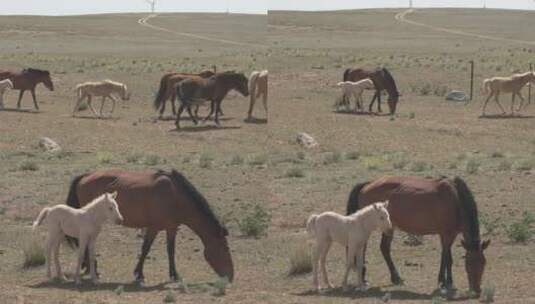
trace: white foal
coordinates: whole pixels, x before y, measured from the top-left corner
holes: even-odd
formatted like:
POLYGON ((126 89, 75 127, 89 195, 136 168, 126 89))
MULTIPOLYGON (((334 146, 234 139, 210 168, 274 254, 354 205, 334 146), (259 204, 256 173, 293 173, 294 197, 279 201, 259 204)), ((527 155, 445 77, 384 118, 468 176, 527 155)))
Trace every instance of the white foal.
POLYGON ((348 289, 347 281, 350 269, 353 268, 356 260, 357 276, 357 288, 360 289, 364 287, 363 283, 362 272, 364 261, 364 252, 365 246, 372 232, 378 229, 384 232, 391 230, 392 226, 387 208, 388 206, 388 201, 370 205, 348 216, 344 216, 333 212, 325 212, 319 215, 313 214, 308 218, 306 228, 308 234, 316 240, 316 248, 313 255, 313 283, 318 292, 321 288, 318 278, 318 268, 321 268, 321 270, 324 282, 329 288, 333 287, 329 281, 325 265, 326 257, 333 241, 346 247, 346 269, 342 283, 344 290, 348 289))
POLYGON ((116 200, 117 192, 111 193, 106 193, 98 197, 88 204, 80 209, 75 209, 65 205, 57 205, 53 207, 48 207, 43 209, 33 224, 34 231, 44 220, 48 228, 47 253, 46 263, 47 267, 47 276, 51 279, 51 260, 53 255, 58 277, 64 280, 59 261, 59 250, 61 242, 66 235, 79 239, 78 260, 75 272, 75 280, 76 284, 81 284, 80 271, 81 265, 84 259, 84 255, 86 247, 89 249, 90 271, 92 282, 96 284, 98 280, 95 270, 95 249, 96 239, 104 223, 108 220, 112 220, 117 224, 123 223, 123 218, 119 211, 116 200))
POLYGON ((342 89, 343 97, 344 102, 342 103, 349 106, 350 100, 346 100, 353 96, 354 96, 355 100, 355 113, 359 109, 363 109, 362 103, 363 103, 362 99, 362 95, 365 90, 370 89, 375 89, 373 81, 368 78, 355 82, 347 81, 338 83, 337 86, 342 89))
POLYGON ((13 84, 10 79, 5 79, 1 81, 0 82, 0 109, 4 108, 3 97, 7 89, 13 89, 13 84))

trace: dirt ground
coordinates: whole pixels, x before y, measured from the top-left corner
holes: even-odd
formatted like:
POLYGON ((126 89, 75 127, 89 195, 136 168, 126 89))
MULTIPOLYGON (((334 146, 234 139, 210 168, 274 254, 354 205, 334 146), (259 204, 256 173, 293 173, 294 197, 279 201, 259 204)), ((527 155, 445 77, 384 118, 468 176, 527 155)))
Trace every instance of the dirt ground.
MULTIPOLYGON (((37 93, 42 111, 34 112, 29 94, 23 100, 24 111, 15 111, 17 92, 7 93, 7 109, 0 114, 0 303, 161 303, 171 294, 178 303, 379 303, 388 292, 393 303, 431 303, 435 297, 441 247, 435 236, 425 236, 421 246, 406 246, 406 234, 397 231, 392 255, 406 285, 393 287, 378 247, 379 234, 374 234, 368 247, 369 291, 365 293, 344 293, 339 289, 323 294, 313 292, 311 275, 288 276, 290 254, 305 241, 304 222, 310 213, 331 210, 343 213, 349 191, 355 183, 386 175, 461 176, 473 190, 479 207, 483 238, 491 238, 483 286, 494 286, 496 303, 535 303, 535 293, 531 285, 535 266, 534 241, 512 243, 507 233, 511 224, 518 222, 524 212, 534 213, 535 136, 532 131, 535 114, 533 104, 516 117, 480 117, 483 98, 478 89, 483 78, 527 69, 535 51, 532 45, 457 35, 397 21, 398 10, 360 10, 322 13, 272 12, 267 16, 211 14, 161 14, 147 21, 170 32, 160 31, 138 24, 141 14, 98 15, 67 17, 0 17, 0 67, 17 69, 29 66, 51 70, 56 90, 51 92, 40 86, 37 93), (202 192, 229 229, 236 279, 223 296, 215 296, 213 284, 217 278, 202 257, 202 244, 185 226, 180 230, 177 245, 177 268, 187 287, 168 281, 164 237, 157 238, 145 267, 146 286, 132 285, 132 273, 142 243, 135 230, 108 225, 100 236, 97 247, 102 278, 99 285, 47 281, 44 266, 23 269, 23 246, 31 237, 30 225, 42 207, 64 202, 72 176, 100 168, 149 168, 178 168, 202 192), (185 118, 181 132, 175 132, 172 119, 158 121, 152 105, 160 76, 170 70, 195 71, 209 68, 215 63, 220 70, 250 71, 267 68, 270 72, 269 123, 246 123, 248 99, 233 93, 223 102, 222 128, 215 128, 212 122, 197 127, 185 118), (332 105, 339 94, 336 85, 346 67, 372 67, 384 65, 392 72, 402 95, 396 116, 335 113, 332 105), (78 82, 108 78, 126 83, 132 92, 132 100, 120 103, 111 119, 94 119, 89 111, 80 112, 76 119, 70 116, 75 99, 74 87, 78 82), (237 223, 254 203, 263 207, 272 215, 267 234, 257 239, 243 236, 237 223), (449 89, 469 90, 469 60, 476 62, 474 100, 467 105, 443 100, 449 89), (36 145, 41 135, 56 139, 66 152, 53 156, 42 153, 36 145), (294 142, 297 132, 309 132, 320 144, 316 149, 304 150, 294 142), (185 36, 180 33, 239 42, 243 45, 185 36), (302 178, 288 177, 291 170, 301 172, 302 178)), ((532 13, 518 11, 422 9, 405 16, 417 22, 483 35, 535 42, 532 13)), ((460 295, 468 289, 459 237, 453 248, 454 281, 460 295)), ((327 261, 331 279, 338 287, 343 273, 343 248, 334 246, 327 261)), ((64 247, 61 258, 69 273, 74 265, 74 252, 64 247)), ((265 118, 264 110, 258 105, 254 116, 265 118)), ((511 97, 503 95, 501 100, 508 110, 511 97)), ((498 113, 496 105, 490 102, 488 113, 498 113)), ((44 241, 43 230, 36 236, 44 241)), ((366 104, 372 93, 365 93, 366 104)))

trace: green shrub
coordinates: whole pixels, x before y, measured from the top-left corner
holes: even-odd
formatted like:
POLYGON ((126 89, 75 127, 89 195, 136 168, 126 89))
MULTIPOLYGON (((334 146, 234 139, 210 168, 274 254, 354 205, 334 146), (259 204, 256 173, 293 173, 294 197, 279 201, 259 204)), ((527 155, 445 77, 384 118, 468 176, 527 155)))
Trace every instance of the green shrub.
POLYGON ((534 166, 534 161, 531 159, 521 159, 515 163, 515 169, 518 171, 530 171, 534 166))
POLYGON ((229 282, 228 278, 224 277, 223 278, 219 278, 215 283, 214 281, 213 287, 215 288, 215 292, 212 294, 215 296, 222 296, 226 294, 226 289, 229 284, 229 282))
POLYGON ((310 273, 312 270, 312 262, 311 251, 306 241, 304 240, 297 243, 290 254, 289 261, 289 275, 296 275, 310 273))
POLYGON ((288 169, 288 170, 285 175, 285 177, 292 178, 301 178, 305 176, 304 171, 300 168, 295 167, 288 169))
POLYGON ((39 170, 39 168, 38 164, 32 161, 26 160, 22 162, 21 162, 19 166, 19 169, 22 171, 35 171, 39 170))
POLYGON ((267 156, 264 154, 259 154, 255 155, 249 159, 248 164, 254 166, 261 166, 266 164, 267 162, 267 156))
POLYGON ((465 165, 465 169, 468 174, 476 174, 479 170, 481 164, 480 161, 474 158, 469 158, 465 165))
POLYGON ((35 237, 31 237, 23 242, 23 255, 24 259, 23 266, 25 268, 35 267, 37 266, 44 265, 46 260, 45 251, 43 247, 39 241, 35 237))
POLYGON ((134 153, 127 156, 126 159, 127 163, 137 164, 142 158, 142 154, 138 153, 134 153))
POLYGON ((100 164, 109 164, 112 162, 113 158, 112 154, 107 152, 98 152, 97 155, 97 159, 100 164))
POLYGON ((425 162, 421 161, 416 161, 418 162, 414 162, 411 167, 410 170, 414 172, 422 172, 432 168, 433 167, 425 162))
POLYGON ((356 160, 360 157, 360 153, 356 151, 352 151, 354 152, 347 152, 345 156, 347 158, 345 159, 352 160, 356 160))
POLYGON ((365 168, 369 170, 379 170, 385 165, 385 161, 383 157, 381 156, 371 155, 373 156, 369 156, 361 158, 361 161, 365 168))
POLYGON ((159 157, 161 156, 155 155, 148 155, 144 157, 143 164, 147 166, 154 166, 164 162, 162 158, 159 157))
POLYGON ((165 295, 163 299, 163 302, 166 303, 175 303, 176 301, 176 297, 173 292, 169 290, 165 295))
POLYGON ((340 162, 342 158, 342 156, 340 152, 334 151, 336 152, 331 152, 326 154, 323 160, 323 163, 324 165, 328 165, 340 162))
POLYGON ((213 159, 210 155, 204 153, 200 155, 199 162, 199 166, 204 169, 207 169, 212 167, 212 163, 213 159))
POLYGON ((512 163, 509 160, 505 159, 498 164, 497 170, 498 169, 500 171, 510 171, 512 167, 512 163))
POLYGON ((482 288, 481 293, 481 295, 480 302, 485 303, 490 303, 494 302, 495 287, 494 286, 486 285, 482 288))
POLYGON ((305 160, 306 156, 304 152, 302 151, 298 151, 296 155, 299 160, 305 160))
POLYGON ((528 212, 524 212, 521 219, 518 221, 506 226, 505 231, 508 237, 512 242, 519 243, 524 243, 528 241, 535 234, 531 226, 535 221, 534 216, 528 212))
POLYGON ((231 160, 230 163, 231 165, 235 166, 242 165, 244 163, 244 159, 239 155, 234 155, 231 160))
POLYGON ((257 238, 266 233, 270 223, 271 219, 270 213, 261 206, 259 204, 255 204, 251 209, 247 208, 245 211, 245 216, 238 221, 238 226, 243 235, 247 236, 251 236, 257 238))

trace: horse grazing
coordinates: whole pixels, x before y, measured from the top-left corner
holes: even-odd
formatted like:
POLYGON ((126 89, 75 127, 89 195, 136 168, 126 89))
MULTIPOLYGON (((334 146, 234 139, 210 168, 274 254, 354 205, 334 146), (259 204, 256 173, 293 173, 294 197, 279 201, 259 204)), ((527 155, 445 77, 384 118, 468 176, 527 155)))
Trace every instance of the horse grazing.
POLYGON ((115 200, 117 192, 102 194, 80 209, 75 209, 71 207, 63 205, 57 205, 53 207, 44 208, 34 222, 32 227, 34 231, 45 220, 48 229, 47 254, 46 262, 47 266, 47 276, 51 279, 51 269, 52 257, 54 254, 54 261, 56 265, 56 274, 58 278, 64 279, 59 262, 59 250, 61 243, 65 236, 75 237, 79 240, 78 259, 77 266, 75 272, 75 280, 76 284, 81 284, 80 271, 86 249, 89 253, 91 279, 95 285, 98 281, 95 266, 95 252, 96 240, 104 223, 109 220, 113 220, 117 224, 121 224, 123 220, 115 200))
POLYGON ((174 170, 168 172, 159 170, 142 171, 104 170, 86 174, 76 177, 71 184, 67 200, 67 205, 76 208, 84 207, 85 203, 105 192, 117 191, 117 202, 121 213, 124 219, 123 225, 132 228, 146 228, 140 257, 134 272, 135 280, 142 283, 144 279, 143 266, 152 244, 159 231, 165 230, 167 234, 167 252, 169 260, 169 275, 172 280, 178 279, 175 263, 175 241, 178 226, 184 224, 199 236, 204 246, 204 258, 219 276, 226 277, 232 282, 234 275, 233 263, 226 238, 228 234, 227 230, 218 220, 212 211, 207 201, 189 181, 181 174, 174 170))
POLYGON ((326 257, 333 241, 347 247, 346 258, 346 269, 343 280, 343 286, 344 290, 348 289, 347 282, 350 269, 354 267, 354 263, 356 259, 357 277, 357 288, 363 288, 362 270, 364 266, 364 252, 365 246, 372 232, 378 229, 384 232, 391 230, 392 226, 387 209, 388 202, 376 203, 366 207, 350 215, 345 216, 332 212, 325 212, 318 215, 314 214, 308 218, 306 226, 307 233, 316 240, 316 247, 313 257, 313 283, 318 292, 321 288, 318 278, 318 267, 322 271, 324 282, 329 288, 333 288, 328 278, 325 266, 326 257))
POLYGON ((0 82, 0 109, 4 108, 3 97, 7 89, 13 89, 13 85, 10 79, 5 79, 1 81, 0 82))
POLYGON ((354 95, 355 101, 355 107, 354 111, 357 112, 358 109, 363 110, 362 101, 362 95, 364 90, 368 90, 375 89, 374 83, 370 79, 366 79, 360 80, 356 82, 347 81, 338 83, 337 86, 341 88, 343 96, 342 98, 343 102, 341 103, 348 107, 350 103, 350 97, 354 95))
POLYGON ((34 104, 36 110, 40 110, 36 99, 35 90, 36 86, 40 83, 43 83, 50 91, 54 91, 54 86, 52 81, 50 75, 49 71, 36 69, 32 68, 26 68, 19 72, 8 71, 4 71, 0 70, 0 80, 10 79, 13 85, 13 89, 20 91, 18 100, 17 104, 17 108, 20 109, 21 103, 22 98, 25 91, 28 90, 31 92, 34 104))
POLYGON ((525 100, 521 94, 521 90, 528 82, 535 83, 535 72, 528 72, 520 74, 515 74, 509 77, 492 77, 483 81, 482 90, 483 95, 488 95, 483 107, 482 114, 485 117, 485 110, 488 102, 493 96, 496 102, 502 111, 502 115, 506 112, 499 102, 498 98, 501 93, 512 93, 511 114, 514 114, 515 95, 522 99, 517 111, 521 110, 525 100))
POLYGON ((93 82, 87 82, 79 84, 74 88, 77 93, 78 100, 73 110, 73 116, 74 116, 80 105, 83 100, 87 98, 87 103, 89 107, 95 116, 101 116, 104 114, 102 112, 106 98, 110 98, 113 102, 111 111, 110 116, 112 115, 115 107, 116 102, 116 98, 114 95, 120 96, 123 101, 129 100, 131 98, 126 85, 121 83, 110 80, 103 80, 105 81, 93 82), (96 113, 91 103, 93 96, 98 96, 102 97, 101 106, 99 111, 100 115, 96 113))
POLYGON ((154 108, 159 111, 159 118, 161 119, 165 111, 166 102, 170 99, 172 108, 173 115, 176 115, 175 101, 176 99, 176 86, 179 82, 189 78, 208 78, 215 75, 215 65, 214 67, 214 71, 208 70, 203 71, 197 74, 187 73, 180 73, 178 72, 168 73, 163 76, 160 81, 160 85, 155 99, 153 103, 154 108))
POLYGON ((343 77, 343 81, 350 81, 354 82, 368 78, 372 80, 376 91, 369 106, 369 111, 372 112, 372 106, 377 98, 378 104, 378 112, 382 112, 381 107, 381 94, 383 90, 386 90, 389 96, 388 99, 388 104, 391 116, 395 113, 400 94, 397 89, 395 81, 390 72, 385 68, 378 68, 374 70, 367 70, 359 68, 355 69, 349 68, 344 71, 343 77))
POLYGON ((252 114, 256 99, 262 96, 263 105, 266 113, 267 118, 268 110, 267 104, 268 98, 268 70, 264 70, 262 71, 253 71, 250 76, 249 81, 250 103, 248 113, 248 119, 252 119, 252 114))
POLYGON ((249 96, 248 79, 243 73, 237 73, 233 71, 226 72, 218 73, 206 79, 195 78, 191 78, 184 80, 177 85, 177 95, 181 102, 177 115, 175 123, 177 129, 180 128, 179 123, 181 114, 186 107, 194 123, 197 124, 197 120, 191 112, 191 106, 197 106, 205 103, 211 101, 211 109, 209 114, 204 120, 208 120, 215 111, 215 122, 219 127, 219 116, 221 109, 221 105, 222 101, 231 90, 236 90, 245 97, 249 96))
MULTIPOLYGON (((480 236, 477 206, 472 193, 464 181, 458 177, 451 179, 443 178, 435 179, 419 177, 385 176, 374 181, 357 184, 351 192, 347 204, 347 214, 351 214, 360 209, 379 200, 389 200, 388 209, 393 226, 409 233, 417 235, 439 234, 442 247, 440 268, 438 276, 438 283, 440 288, 449 288, 453 287, 451 246, 459 233, 463 234, 462 246, 466 249, 465 265, 470 289, 479 294, 481 290, 480 286, 486 262, 483 251, 488 247, 490 240, 482 242, 480 236)), ((390 251, 393 234, 393 229, 391 233, 383 233, 381 243, 381 251, 390 271, 392 283, 400 285, 402 281, 392 260, 390 251)))

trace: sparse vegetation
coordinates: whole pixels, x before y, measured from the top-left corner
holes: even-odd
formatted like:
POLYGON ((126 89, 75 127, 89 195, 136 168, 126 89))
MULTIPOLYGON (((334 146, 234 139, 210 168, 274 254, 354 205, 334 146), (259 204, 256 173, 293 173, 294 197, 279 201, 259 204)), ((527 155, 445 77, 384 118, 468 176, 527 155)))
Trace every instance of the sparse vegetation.
POLYGON ((29 268, 44 265, 46 260, 44 247, 42 245, 39 240, 32 236, 31 236, 23 241, 23 258, 24 256, 23 267, 25 268, 29 268))
POLYGON ((481 163, 478 159, 474 158, 471 158, 467 160, 465 167, 465 169, 468 174, 474 174, 478 173, 481 163))
POLYGON ((168 290, 165 295, 163 299, 163 302, 166 303, 176 303, 176 297, 174 293, 170 290, 168 290))
POLYGON ((481 291, 481 295, 480 302, 485 303, 493 303, 494 301, 495 287, 490 285, 484 285, 481 291))
POLYGON ((304 172, 301 168, 295 167, 289 169, 288 170, 285 175, 285 177, 292 178, 301 178, 305 176, 304 172))
POLYGON ((22 171, 35 171, 39 170, 39 167, 37 163, 33 161, 27 160, 25 160, 19 164, 19 169, 22 171))
POLYGON ((258 238, 266 233, 270 223, 271 219, 271 214, 260 205, 256 204, 251 207, 247 207, 243 209, 245 216, 238 221, 238 226, 243 235, 258 238))
POLYGON ((105 152, 97 152, 97 159, 100 164, 110 164, 113 160, 113 156, 111 153, 105 152))
POLYGON ((414 172, 421 172, 426 171, 432 168, 432 165, 429 164, 423 161, 417 161, 411 164, 410 170, 414 172))
POLYGON ((332 152, 330 152, 325 155, 323 160, 323 164, 325 165, 329 165, 333 164, 338 163, 342 160, 342 156, 340 152, 336 151, 332 152))
POLYGON ((535 232, 532 227, 532 224, 535 223, 535 217, 530 213, 526 211, 522 215, 521 219, 505 226, 505 231, 508 237, 512 242, 517 243, 524 243, 531 239, 535 232))
POLYGON ((311 250, 309 246, 305 240, 295 242, 295 245, 290 253, 289 262, 289 275, 297 275, 309 273, 312 271, 312 261, 311 250))
POLYGON ((204 153, 202 153, 199 159, 199 167, 204 169, 208 169, 212 167, 213 158, 211 155, 204 153))
POLYGON ((248 162, 250 166, 262 166, 266 164, 268 159, 266 155, 264 154, 258 154, 251 157, 248 162))
POLYGON ((244 159, 239 155, 234 155, 231 160, 230 163, 233 166, 238 166, 243 164, 244 163, 244 159))

